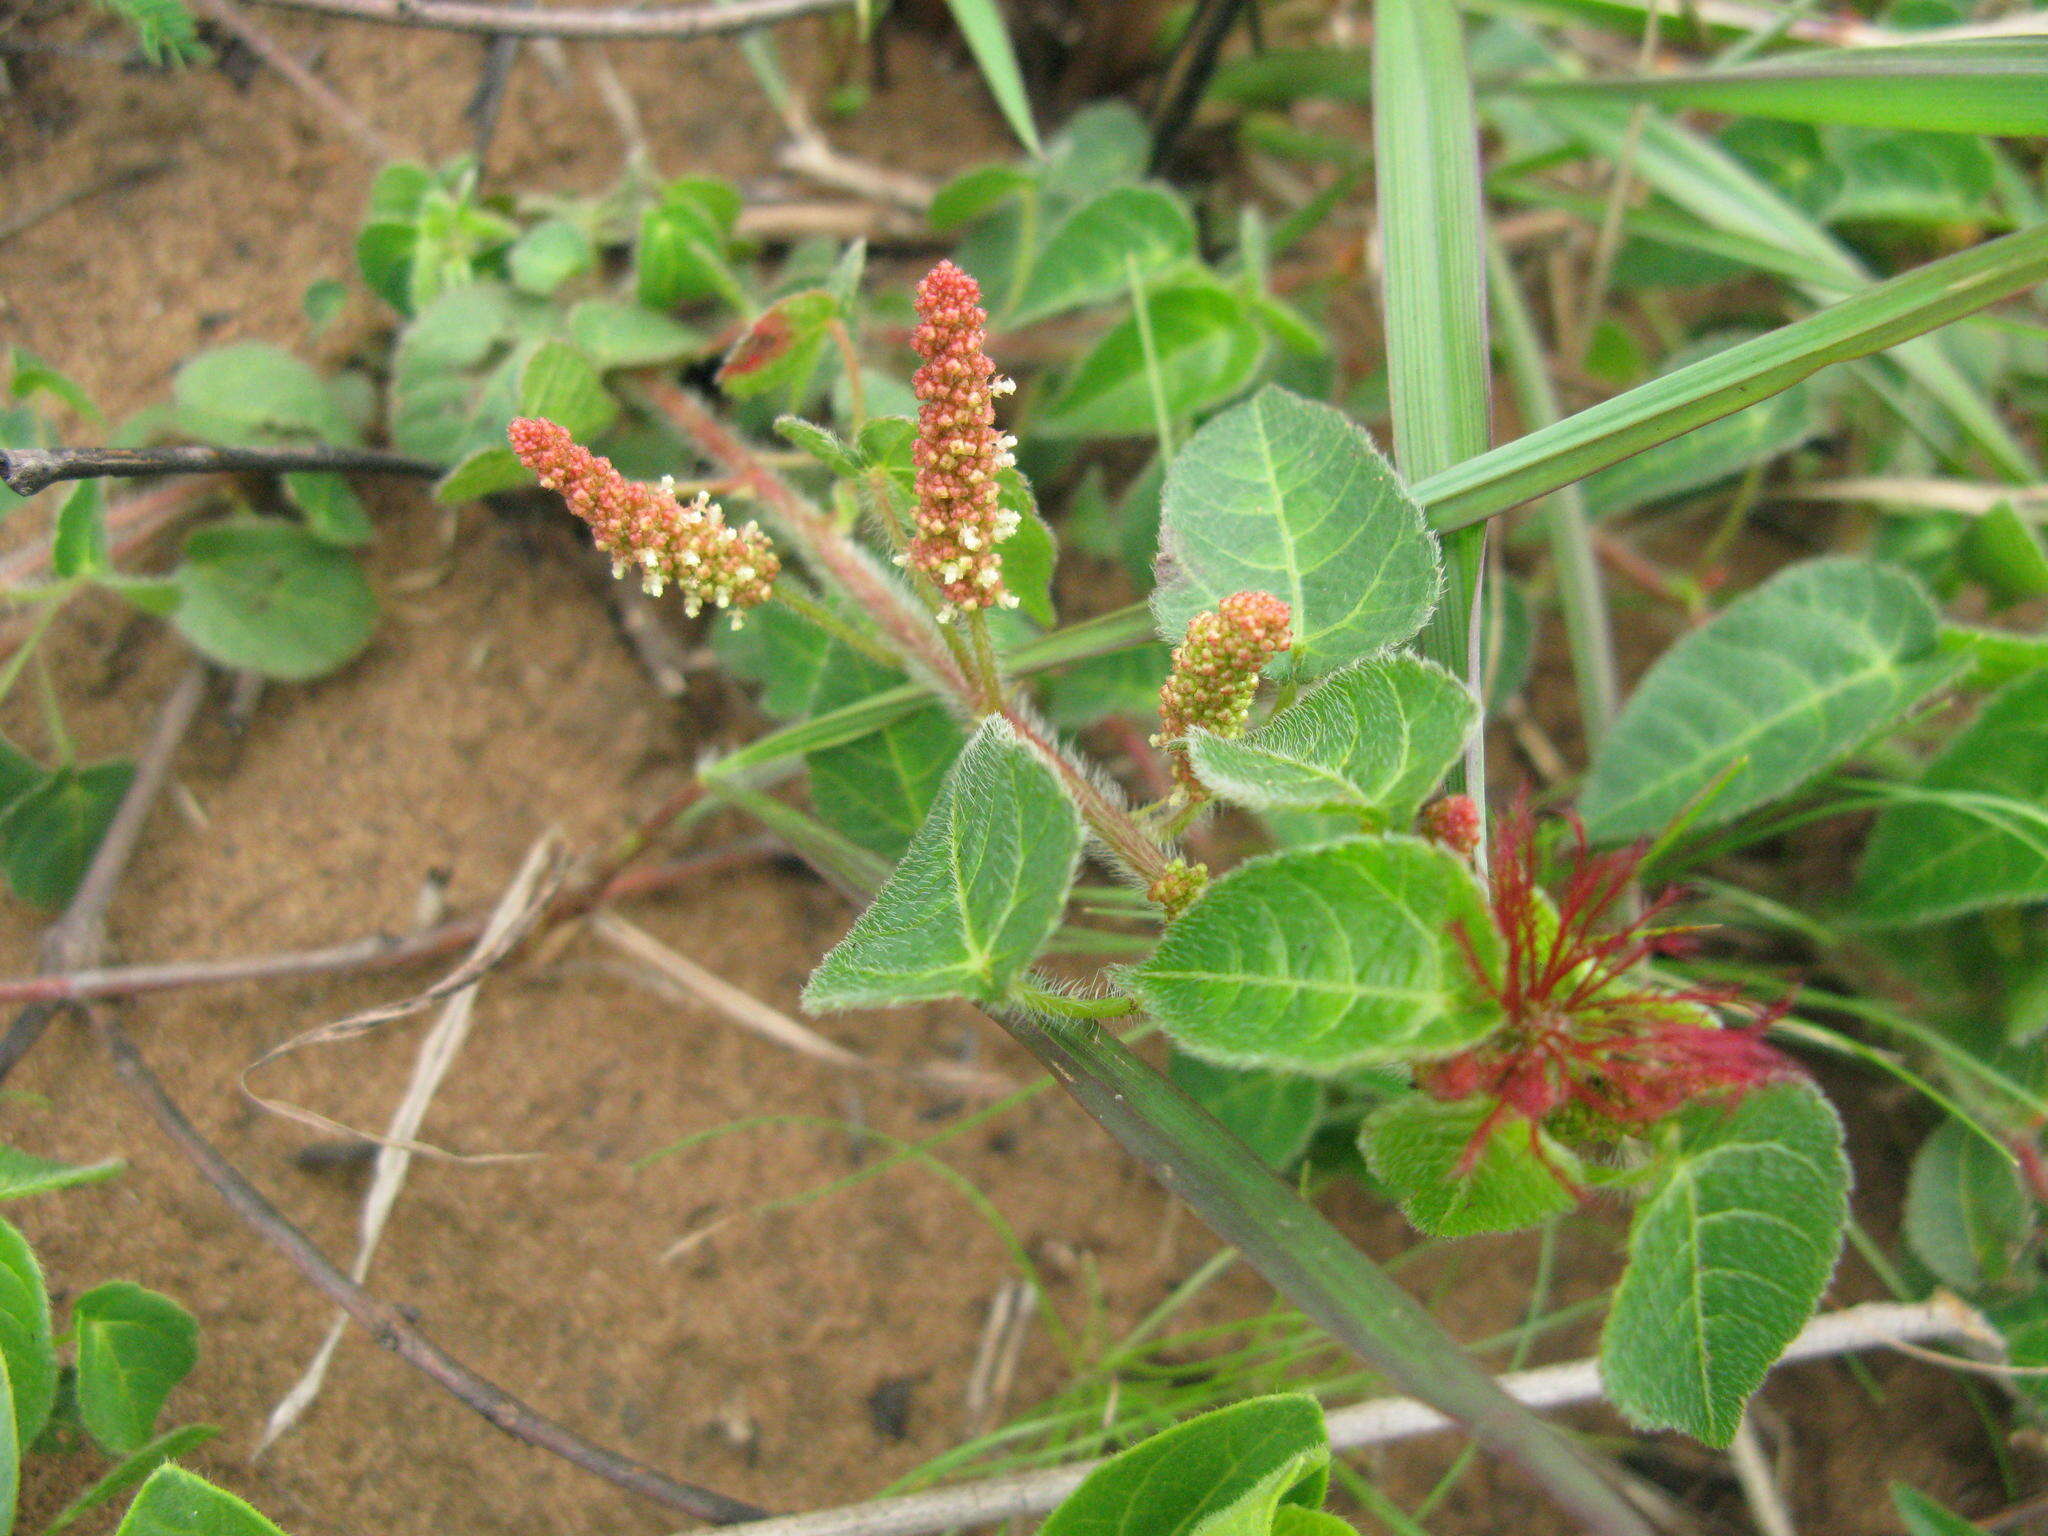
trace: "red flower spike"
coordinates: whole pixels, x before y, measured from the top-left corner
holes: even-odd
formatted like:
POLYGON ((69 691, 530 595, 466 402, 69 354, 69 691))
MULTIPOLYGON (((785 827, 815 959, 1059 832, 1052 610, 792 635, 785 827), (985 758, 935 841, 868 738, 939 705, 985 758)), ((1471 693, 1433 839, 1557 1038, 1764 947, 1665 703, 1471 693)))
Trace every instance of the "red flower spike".
POLYGON ((615 578, 636 570, 648 595, 656 596, 673 584, 693 618, 706 606, 732 610, 736 627, 740 611, 768 600, 780 562, 767 536, 752 521, 739 528, 727 525, 721 508, 702 493, 687 505, 676 498, 671 479, 656 487, 627 480, 609 461, 576 443, 566 428, 546 419, 522 418, 510 422, 507 436, 514 452, 544 487, 562 494, 571 511, 591 526, 597 546, 611 556, 615 578))
POLYGON ((932 580, 943 600, 939 620, 994 606, 1016 606, 1017 599, 1003 586, 999 548, 1019 527, 1018 513, 1000 507, 999 471, 1012 465, 1015 439, 994 428, 994 397, 1014 390, 1012 381, 997 376, 985 349, 986 315, 976 280, 950 261, 942 261, 920 282, 915 299, 919 321, 911 340, 923 362, 911 381, 920 406, 914 449, 917 533, 905 560, 932 580))
POLYGON ((1483 833, 1482 818, 1476 803, 1469 795, 1455 794, 1442 797, 1423 807, 1417 818, 1417 831, 1427 839, 1468 858, 1478 849, 1483 833))
POLYGON ((1790 1007, 1790 999, 1761 1008, 1732 987, 1658 988, 1630 974, 1650 955, 1695 930, 1654 925, 1681 893, 1668 890, 1635 919, 1608 925, 1647 853, 1647 842, 1614 852, 1594 854, 1575 818, 1569 872, 1553 906, 1537 885, 1534 821, 1525 792, 1498 822, 1490 869, 1490 905, 1505 946, 1498 969, 1484 964, 1463 928, 1455 933, 1474 975, 1506 1015, 1496 1034, 1463 1053, 1416 1069, 1417 1084, 1447 1102, 1485 1096, 1496 1100, 1460 1164, 1468 1172, 1504 1114, 1519 1114, 1535 1130, 1567 1110, 1611 1132, 1647 1128, 1696 1098, 1738 1097, 1763 1084, 1799 1075, 1799 1068, 1761 1038, 1770 1024, 1790 1007), (1715 1009, 1747 1013, 1748 1022, 1723 1028, 1707 1022, 1715 1009))

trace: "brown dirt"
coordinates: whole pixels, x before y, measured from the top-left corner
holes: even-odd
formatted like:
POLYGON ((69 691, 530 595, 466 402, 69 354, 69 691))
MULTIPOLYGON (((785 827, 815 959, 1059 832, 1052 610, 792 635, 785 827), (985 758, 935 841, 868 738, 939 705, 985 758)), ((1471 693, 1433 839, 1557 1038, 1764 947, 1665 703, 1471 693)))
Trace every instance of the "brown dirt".
MULTIPOLYGON (((962 1391, 988 1299, 1009 1268, 999 1241, 940 1180, 908 1167, 798 1211, 750 1218, 754 1205, 838 1179, 862 1154, 844 1118, 901 1136, 931 1135, 962 1112, 927 1092, 820 1069, 620 979, 582 935, 486 984, 474 1034, 427 1123, 433 1142, 467 1152, 534 1152, 530 1162, 416 1165, 371 1278, 454 1350, 534 1404, 648 1463, 784 1511, 860 1497, 959 1439, 962 1391), (820 1117, 735 1135, 642 1170, 633 1160, 678 1138, 755 1116, 820 1117), (891 1427, 869 1399, 908 1384, 908 1421, 891 1427), (716 1218, 733 1218, 676 1264, 663 1250, 716 1218)), ((209 708, 111 915, 114 948, 127 960, 257 953, 407 926, 424 885, 445 879, 456 906, 488 904, 543 829, 598 847, 679 783, 696 751, 751 727, 751 714, 707 680, 680 710, 657 700, 612 628, 565 526, 464 510, 450 528, 415 490, 384 487, 371 565, 388 613, 370 653, 335 679, 270 691, 242 735, 209 708)), ((7 1141, 50 1156, 128 1158, 122 1179, 18 1208, 60 1298, 120 1275, 180 1297, 204 1323, 204 1360, 172 1410, 227 1429, 195 1462, 301 1535, 664 1531, 677 1523, 494 1431, 353 1334, 309 1420, 259 1462, 248 1459, 256 1431, 325 1326, 327 1309, 235 1222, 131 1106, 81 1032, 67 1024, 41 1046, 0 1111, 7 1141)), ((372 167, 290 90, 263 70, 242 90, 212 68, 163 77, 73 59, 17 58, 0 141, 0 207, 17 208, 168 151, 175 167, 146 184, 75 205, 0 245, 0 331, 74 373, 117 415, 157 399, 190 349, 243 336, 306 344, 298 297, 311 279, 341 274, 372 167)), ((1112 1330, 1156 1304, 1213 1246, 1071 1105, 1049 1093, 944 1150, 1046 1264, 1057 1305, 1078 1325, 1094 1284, 1112 1330)), ((293 1162, 315 1133, 251 1109, 235 1087, 240 1068, 286 1034, 402 994, 418 978, 304 982, 165 997, 123 1010, 128 1025, 195 1119, 333 1255, 350 1251, 359 1185, 293 1162)), ((1979 1427, 1949 1381, 1921 1367, 1881 1360, 1877 1402, 1840 1366, 1787 1371, 1767 1399, 1792 1432, 1790 1484, 1812 1531, 1891 1531, 1881 1487, 1896 1475, 1980 1511, 1999 1503, 1979 1427)), ((775 1005, 791 1008, 804 973, 850 914, 808 876, 763 865, 633 909, 635 921, 775 1005)), ((442 157, 464 146, 458 115, 479 51, 469 39, 327 24, 265 12, 258 17, 394 138, 442 157)), ((770 186, 774 122, 729 47, 715 43, 611 48, 670 172, 708 168, 770 186)), ((130 750, 184 659, 163 628, 87 603, 59 628, 56 656, 70 726, 89 756, 130 750)), ((1004 150, 964 63, 913 38, 898 41, 890 90, 838 138, 848 151, 934 176, 1004 150)), ((527 55, 515 71, 492 173, 506 188, 589 188, 614 174, 619 146, 593 97, 557 88, 527 55)), ((355 1125, 381 1124, 409 1071, 416 1025, 280 1063, 266 1086, 355 1125)), ((1482 1243, 1409 1272, 1459 1333, 1476 1338, 1518 1320, 1531 1248, 1482 1243)), ((888 1063, 951 1057, 970 1039, 983 1063, 1022 1079, 1022 1056, 960 1009, 828 1020, 823 1030, 888 1063)), ((1431 1522, 1440 1533, 1560 1530, 1513 1477, 1481 1467, 1431 1522)), ((1559 1299, 1588 1295, 1608 1276, 1618 1221, 1596 1211, 1569 1227, 1559 1299)), ((1741 1529, 1737 1506, 1702 1458, 1648 1454, 1716 1530, 1741 1529)), ((1397 1498, 1418 1498, 1450 1454, 1441 1444, 1367 1462, 1397 1498)), ((25 1511, 31 1526, 79 1488, 92 1469, 60 1458, 32 1464, 25 1511)), ((0 958, 10 973, 32 965, 35 917, 0 906, 0 958)), ((1345 1216, 1377 1254, 1402 1245, 1399 1222, 1353 1198, 1345 1216)), ((1039 1330, 1014 1403, 1057 1387, 1062 1371, 1039 1330)), ((1265 1305, 1263 1288, 1239 1276, 1197 1314, 1211 1320, 1265 1305)), ((29 25, 34 37, 115 36, 74 11, 29 25)), ((329 353, 366 339, 372 311, 360 298, 329 353)), ((36 723, 15 713, 4 725, 37 744, 36 723)))

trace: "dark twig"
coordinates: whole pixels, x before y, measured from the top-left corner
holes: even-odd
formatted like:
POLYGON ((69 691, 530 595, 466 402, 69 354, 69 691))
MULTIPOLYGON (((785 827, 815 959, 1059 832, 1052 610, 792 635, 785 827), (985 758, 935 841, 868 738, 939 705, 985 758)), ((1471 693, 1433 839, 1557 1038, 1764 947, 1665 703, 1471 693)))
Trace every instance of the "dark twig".
POLYGON ((268 67, 293 86, 347 134, 378 165, 401 157, 401 152, 359 112, 252 21, 233 0, 192 0, 193 7, 222 29, 231 33, 268 67))
POLYGON ((170 473, 203 473, 244 470, 275 472, 328 470, 439 477, 446 466, 410 456, 374 450, 320 445, 283 448, 229 448, 202 446, 178 446, 144 449, 100 448, 0 448, 0 481, 19 496, 33 495, 55 482, 96 477, 132 477, 170 473))
POLYGON ((737 31, 849 6, 854 0, 730 0, 726 4, 702 3, 647 10, 629 6, 593 10, 551 5, 530 10, 468 0, 261 0, 268 4, 370 21, 435 29, 488 33, 587 38, 661 36, 675 38, 693 38, 737 31))
MULTIPOLYGON (((96 963, 104 947, 106 909, 134 851, 143 826, 168 775, 169 763, 190 727, 204 691, 206 667, 194 663, 178 681, 164 703, 127 790, 78 887, 59 919, 47 930, 40 945, 40 969, 46 973, 66 973, 96 963)), ((0 1082, 4 1079, 37 1042, 67 1002, 61 999, 33 1001, 18 1014, 0 1041, 0 1082)))
POLYGON ((1202 0, 1182 42, 1153 113, 1150 170, 1159 172, 1190 121, 1213 79, 1224 43, 1241 14, 1247 10, 1247 0, 1202 0))
MULTIPOLYGON (((164 483, 108 505, 104 521, 110 545, 110 558, 117 564, 138 551, 166 527, 195 510, 219 487, 205 476, 164 483)), ((14 586, 41 577, 50 571, 53 544, 46 539, 29 543, 0 560, 0 587, 14 586)))
POLYGON ((177 162, 169 157, 120 169, 93 178, 64 192, 30 206, 0 222, 0 241, 5 241, 33 227, 44 220, 80 202, 147 181, 173 168, 177 162))
POLYGON ((375 1342, 418 1370, 499 1429, 521 1441, 547 1451, 623 1489, 690 1516, 720 1525, 763 1518, 765 1511, 716 1492, 676 1480, 589 1441, 520 1401, 433 1343, 396 1308, 360 1288, 281 1213, 196 1128, 170 1096, 117 1021, 102 1009, 91 1014, 93 1026, 123 1083, 136 1095, 162 1130, 236 1214, 294 1266, 321 1293, 361 1325, 375 1342))
MULTIPOLYGON (((110 998, 127 998, 172 990, 339 973, 396 969, 454 952, 473 942, 483 929, 484 917, 474 916, 450 921, 401 938, 374 935, 322 948, 211 960, 130 965, 0 981, 0 1002, 52 1008, 110 998)), ((782 845, 772 838, 756 837, 737 840, 695 855, 614 876, 595 888, 585 883, 562 891, 545 920, 554 924, 605 904, 668 889, 780 852, 782 845)))

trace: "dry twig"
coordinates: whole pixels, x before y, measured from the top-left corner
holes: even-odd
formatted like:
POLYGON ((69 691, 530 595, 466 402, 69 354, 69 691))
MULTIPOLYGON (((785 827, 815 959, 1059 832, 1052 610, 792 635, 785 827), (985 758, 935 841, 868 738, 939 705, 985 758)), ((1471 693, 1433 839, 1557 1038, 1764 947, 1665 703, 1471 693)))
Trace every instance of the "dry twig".
POLYGON ((644 10, 634 6, 586 9, 560 5, 523 9, 472 0, 260 0, 266 4, 360 20, 424 28, 505 35, 570 37, 575 38, 662 37, 688 39, 727 33, 850 6, 854 0, 731 0, 644 10))
POLYGON ((192 0, 193 7, 215 24, 232 35, 329 118, 378 165, 403 157, 401 151, 360 113, 250 19, 233 0, 192 0))
POLYGON ((0 482, 19 495, 30 496, 59 481, 99 477, 131 477, 171 473, 185 474, 243 470, 278 472, 314 470, 386 473, 437 478, 445 467, 423 459, 375 450, 327 446, 280 448, 230 448, 199 446, 177 446, 143 449, 82 447, 70 448, 0 448, 0 482))

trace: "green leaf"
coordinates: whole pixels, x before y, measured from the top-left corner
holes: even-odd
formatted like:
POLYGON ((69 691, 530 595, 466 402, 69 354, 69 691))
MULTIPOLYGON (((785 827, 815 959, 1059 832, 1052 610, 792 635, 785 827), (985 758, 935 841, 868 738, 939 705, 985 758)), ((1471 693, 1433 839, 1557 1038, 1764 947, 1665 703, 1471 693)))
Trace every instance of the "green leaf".
POLYGON ((1007 327, 1018 327, 1075 308, 1102 302, 1128 293, 1130 262, 1135 262, 1141 279, 1148 279, 1195 254, 1196 232, 1192 217, 1180 197, 1156 185, 1115 187, 1069 213, 1050 236, 1015 307, 1002 316, 1007 327))
POLYGON ((724 359, 717 376, 720 388, 737 399, 750 399, 774 390, 784 391, 787 397, 799 397, 809 386, 828 338, 828 326, 839 314, 839 303, 829 291, 821 288, 804 290, 781 299, 767 310, 744 332, 724 359))
POLYGON ((549 219, 527 230, 513 243, 506 257, 512 283, 522 291, 545 298, 570 279, 594 268, 598 256, 588 236, 579 226, 565 219, 549 219))
POLYGON ((198 1326, 190 1314, 168 1298, 129 1282, 109 1282, 80 1295, 72 1311, 77 1341, 77 1390, 81 1417, 89 1433, 110 1455, 129 1455, 149 1443, 165 1399, 193 1368, 198 1358, 198 1326))
MULTIPOLYGON (((1145 305, 1156 347, 1167 411, 1175 421, 1186 418, 1234 396, 1251 382, 1265 353, 1265 334, 1242 297, 1216 284, 1203 283, 1163 287, 1147 292, 1145 305)), ((1109 329, 1075 368, 1033 427, 1046 436, 1149 436, 1157 429, 1153 398, 1138 321, 1132 315, 1109 329)))
POLYGON ((372 541, 374 531, 363 505, 343 475, 325 472, 291 472, 282 477, 285 493, 304 515, 308 529, 323 541, 344 546, 359 546, 372 541))
POLYGON ((444 505, 452 505, 531 486, 535 483, 533 474, 508 446, 479 447, 462 459, 434 485, 434 500, 444 505))
POLYGON ((775 419, 774 430, 788 443, 816 460, 833 474, 843 478, 857 478, 861 472, 861 465, 852 448, 828 428, 794 415, 785 414, 775 419))
POLYGON ((39 394, 48 394, 91 422, 102 422, 104 417, 85 390, 74 380, 26 348, 16 345, 10 350, 10 369, 9 396, 16 400, 31 400, 39 394))
POLYGON ((47 776, 39 764, 4 737, 0 735, 0 814, 44 781, 47 776))
POLYGON ((596 367, 576 349, 565 343, 551 340, 540 345, 522 370, 519 385, 519 409, 522 415, 548 419, 564 427, 572 436, 585 443, 595 438, 617 419, 619 404, 605 389, 596 367))
POLYGON ((25 1238, 10 1224, 0 1220, 0 1364, 4 1364, 12 1410, 6 1429, 18 1447, 30 1445, 41 1432, 56 1400, 59 1365, 53 1335, 49 1301, 42 1271, 25 1238))
POLYGON ((1445 1054, 1478 1040, 1498 1023, 1499 1009, 1472 974, 1455 932, 1462 926, 1483 963, 1494 964, 1500 943, 1471 870, 1441 848, 1404 836, 1354 839, 1251 859, 1219 879, 1168 929, 1154 954, 1128 974, 1133 992, 1180 1047, 1218 1063, 1335 1075, 1359 1066, 1445 1054))
POLYGON ((1169 1063, 1169 1077, 1277 1171, 1287 1168, 1305 1151, 1323 1113, 1327 1093, 1322 1082, 1294 1073, 1218 1066, 1177 1050, 1169 1063))
POLYGON ((1907 1536, 1989 1536, 1984 1528, 1953 1513, 1926 1496, 1903 1484, 1894 1483, 1891 1488, 1893 1502, 1906 1529, 1907 1536))
POLYGON ((179 427, 197 438, 234 446, 260 445, 282 441, 310 441, 347 445, 358 441, 359 434, 314 368, 280 348, 259 342, 245 342, 199 352, 184 362, 173 379, 172 394, 179 427))
POLYGON ((243 1501, 177 1466, 165 1465, 150 1476, 117 1528, 114 1536, 284 1536, 278 1528, 243 1501))
POLYGON ((1169 672, 1171 651, 1162 643, 1150 640, 1072 665, 1046 685, 1043 707, 1047 722, 1060 730, 1078 730, 1114 714, 1149 720, 1157 710, 1160 689, 1169 672))
POLYGON ((301 307, 311 332, 316 336, 324 332, 338 317, 347 300, 348 290, 346 284, 338 279, 329 277, 316 280, 308 285, 302 294, 301 307))
POLYGON ((1451 1237, 1521 1229, 1575 1208, 1578 1202, 1568 1180, 1576 1181, 1578 1163, 1570 1152, 1524 1118, 1508 1113, 1488 1128, 1485 1124, 1494 1107, 1490 1102, 1442 1103, 1416 1092, 1394 1100, 1372 1113, 1360 1129, 1360 1148, 1373 1174, 1390 1188, 1408 1221, 1427 1235, 1451 1237), (1487 1134, 1469 1168, 1464 1164, 1483 1126, 1487 1134))
POLYGON ((1873 830, 1859 873, 1854 912, 1863 921, 1882 924, 1922 923, 1991 906, 2016 904, 2048 897, 2048 668, 2025 675, 1994 696, 1978 716, 1927 769, 1910 797, 1884 811, 1873 830))
POLYGON ((524 365, 553 325, 550 309, 498 283, 474 283, 451 290, 428 305, 404 329, 393 352, 388 431, 398 451, 453 465, 477 449, 505 446, 504 427, 519 410, 519 381, 524 365))
POLYGON ((120 1172, 125 1165, 118 1158, 90 1164, 74 1165, 44 1159, 8 1146, 0 1145, 0 1200, 7 1200, 106 1180, 120 1172))
POLYGON ((182 597, 171 621, 198 650, 218 662, 284 680, 305 680, 333 670, 359 654, 370 640, 377 617, 377 603, 354 556, 289 523, 247 521, 202 527, 189 536, 175 577, 182 597))
POLYGON ((570 341, 601 371, 659 365, 691 356, 704 347, 703 335, 668 316, 634 304, 589 298, 570 308, 566 322, 570 341))
POLYGON ((2048 552, 2044 552, 2040 535, 2018 516, 2010 502, 2001 502, 1973 521, 1960 549, 1965 566, 1986 587, 1997 609, 2030 598, 2048 596, 2048 552))
POLYGON ((1325 1491, 1330 1453, 1320 1407, 1311 1397, 1290 1394, 1257 1398, 1199 1416, 1144 1440, 1096 1468, 1041 1526, 1041 1536, 1242 1536, 1267 1536, 1282 1505, 1320 1506, 1325 1491))
POLYGON ((999 1002, 1056 928, 1081 851, 1081 819, 1051 768, 999 717, 983 723, 955 762, 930 813, 873 903, 814 973, 803 996, 807 1007, 823 1011, 950 996, 999 1002))
MULTIPOLYGON (((901 856, 935 805, 946 774, 964 744, 961 728, 943 708, 929 705, 851 741, 812 752, 807 757, 812 805, 822 820, 863 847, 892 859, 901 856)), ((894 676, 873 670, 885 683, 894 676)))
POLYGON ((1682 638, 1644 676, 1596 756, 1578 806, 1591 836, 1605 843, 1658 832, 1717 781, 1720 786, 1698 810, 1697 828, 1721 824, 1789 792, 1848 755, 1954 674, 1955 663, 1936 652, 1938 614, 1920 585, 1902 570, 1852 559, 1830 558, 1795 565, 1734 602, 1708 624, 1682 638))
POLYGON ((927 210, 927 219, 933 229, 943 233, 979 217, 1033 185, 1033 179, 1026 171, 1007 165, 987 165, 965 172, 940 189, 927 210))
POLYGON ((639 304, 651 310, 663 312, 716 297, 736 309, 747 309, 746 292, 729 264, 727 231, 699 202, 686 200, 667 203, 648 210, 643 216, 635 256, 636 290, 639 304))
POLYGON ((1942 653, 1957 657, 1970 667, 1962 679, 1963 686, 1980 690, 1996 689, 2040 669, 2048 668, 2048 637, 1955 624, 1943 624, 1939 640, 1942 653))
POLYGON ((381 219, 367 223, 357 236, 355 247, 358 273, 367 288, 402 315, 411 315, 414 309, 410 288, 410 275, 419 235, 413 224, 407 220, 381 219))
POLYGON ((1911 1250, 1943 1284, 1968 1295, 2006 1279, 2035 1226, 2034 1205, 2012 1161, 1960 1120, 1948 1119, 1936 1129, 1915 1155, 1907 1191, 1903 1231, 1911 1250))
POLYGON ((1436 600, 1440 582, 1436 549, 1416 506, 1365 433, 1332 408, 1272 386, 1207 423, 1176 455, 1167 472, 1161 518, 1161 580, 1152 602, 1162 638, 1177 643, 1192 617, 1242 589, 1266 590, 1290 603, 1295 646, 1275 662, 1275 671, 1294 676, 1314 676, 1414 636, 1436 600))
POLYGON ((22 1445, 15 1427, 17 1418, 8 1368, 4 1357, 0 1357, 0 1531, 13 1531, 19 1497, 22 1445))
POLYGON ((1284 807, 1352 812, 1370 818, 1378 828, 1403 829, 1459 756, 1479 716, 1477 702, 1455 675, 1412 654, 1361 661, 1332 674, 1255 732, 1229 740, 1199 729, 1189 733, 1189 754, 1199 779, 1218 796, 1257 812, 1284 807))
POLYGON ((56 577, 67 578, 96 575, 110 568, 103 482, 85 479, 72 488, 60 508, 55 521, 52 538, 51 569, 56 577))
POLYGON ((1810 50, 1731 67, 1589 81, 1525 82, 1507 88, 1531 97, 1612 98, 1653 103, 1667 109, 1697 109, 1810 123, 1917 129, 1969 134, 2032 135, 2048 133, 2048 40, 2035 38, 1945 40, 1939 43, 1810 50))
POLYGON ((104 1506, 145 1481, 156 1469, 217 1437, 219 1429, 208 1425, 189 1425, 172 1429, 125 1457, 58 1513, 44 1528, 41 1536, 52 1536, 94 1509, 104 1506))
POLYGON ((1029 481, 1015 467, 998 470, 999 506, 1018 515, 1018 525, 1011 537, 1000 545, 1004 583, 1017 599, 1020 613, 1047 628, 1058 623, 1051 592, 1059 550, 1052 531, 1039 512, 1036 497, 1029 481))
POLYGON ((1811 1315, 1833 1270, 1846 1218, 1849 1174, 1835 1112, 1817 1092, 1802 1084, 1778 1084, 1753 1093, 1731 1112, 1711 1103, 1694 1112, 1685 1140, 1631 1224, 1628 1264, 1601 1336, 1601 1373, 1610 1399, 1637 1427, 1679 1429, 1712 1446, 1726 1446, 1736 1433, 1745 1402, 1811 1315))
POLYGON ((0 867, 18 898, 49 909, 63 906, 76 891, 133 778, 133 765, 122 760, 79 766, 67 764, 51 772, 36 788, 21 796, 0 815, 0 867))
POLYGON ((1002 10, 995 0, 948 0, 949 6, 988 87, 1014 134, 1034 156, 1042 152, 1024 83, 1002 10))

